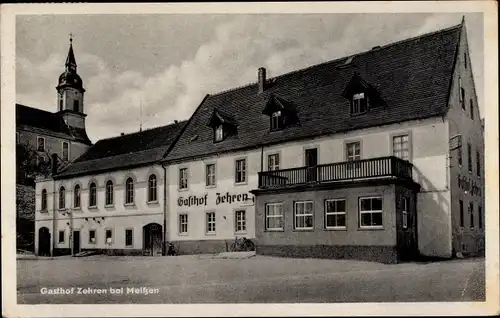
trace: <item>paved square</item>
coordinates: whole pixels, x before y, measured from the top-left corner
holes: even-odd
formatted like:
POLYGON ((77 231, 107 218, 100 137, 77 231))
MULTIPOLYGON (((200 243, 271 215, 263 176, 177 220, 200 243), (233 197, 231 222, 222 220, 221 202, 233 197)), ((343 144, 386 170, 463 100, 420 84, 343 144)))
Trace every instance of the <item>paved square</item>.
POLYGON ((485 294, 484 259, 455 260, 429 263, 406 263, 394 265, 347 260, 298 259, 257 256, 244 259, 217 259, 209 255, 170 257, 123 257, 95 256, 84 258, 61 257, 55 259, 17 260, 18 300, 19 304, 62 303, 222 303, 347 302, 442 301, 484 301, 485 294))

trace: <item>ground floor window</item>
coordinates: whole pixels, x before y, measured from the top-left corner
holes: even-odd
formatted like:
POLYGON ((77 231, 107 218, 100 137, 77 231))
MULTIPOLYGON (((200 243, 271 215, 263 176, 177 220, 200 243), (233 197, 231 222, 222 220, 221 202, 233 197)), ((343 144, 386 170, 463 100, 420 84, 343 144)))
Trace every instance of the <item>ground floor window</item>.
POLYGON ((265 216, 265 229, 268 230, 283 230, 283 204, 281 203, 268 203, 267 205, 266 203, 265 216))
POLYGON ((325 229, 346 229, 346 203, 345 199, 333 199, 325 201, 325 229))
POLYGON ((474 228, 475 224, 474 223, 474 207, 473 202, 470 202, 469 206, 470 220, 470 228, 474 228))
POLYGON ((244 210, 240 210, 235 212, 235 232, 245 232, 246 230, 246 211, 244 210))
POLYGON ((91 244, 95 244, 96 242, 96 230, 89 230, 89 243, 91 244))
POLYGON ((126 229, 125 232, 125 245, 128 247, 133 246, 133 230, 131 229, 126 229))
POLYGON ((58 243, 64 243, 65 241, 65 232, 66 231, 62 230, 58 232, 58 243))
POLYGON ((188 215, 186 214, 180 214, 179 217, 179 233, 182 234, 187 234, 188 232, 188 215))
POLYGON ((463 201, 461 200, 459 200, 459 205, 460 221, 460 227, 464 228, 464 208, 463 201))
POLYGON ((295 202, 294 217, 294 229, 313 229, 313 201, 304 201, 302 202, 295 202))
POLYGON ((483 228, 482 211, 482 207, 480 206, 478 206, 478 225, 481 230, 483 228))
POLYGON ((383 214, 382 209, 382 197, 365 197, 363 198, 359 198, 359 212, 360 228, 369 228, 382 227, 383 225, 382 218, 383 214))
POLYGON ((215 212, 208 212, 210 213, 206 213, 206 233, 209 234, 215 234, 216 230, 216 223, 215 216, 215 212))
POLYGON ((105 240, 106 244, 112 244, 113 240, 113 231, 110 229, 106 229, 105 232, 105 240))

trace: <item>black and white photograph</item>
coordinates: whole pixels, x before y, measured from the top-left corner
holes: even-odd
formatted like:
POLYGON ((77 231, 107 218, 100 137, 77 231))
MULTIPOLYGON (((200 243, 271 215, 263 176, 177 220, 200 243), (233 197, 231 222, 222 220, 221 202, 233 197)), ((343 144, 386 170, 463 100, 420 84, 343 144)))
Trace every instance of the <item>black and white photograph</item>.
POLYGON ((4 317, 52 316, 210 316, 406 314, 499 314, 498 287, 498 112, 497 11, 492 2, 465 2, 440 4, 376 2, 252 4, 122 4, 2 5, 2 297, 4 317))

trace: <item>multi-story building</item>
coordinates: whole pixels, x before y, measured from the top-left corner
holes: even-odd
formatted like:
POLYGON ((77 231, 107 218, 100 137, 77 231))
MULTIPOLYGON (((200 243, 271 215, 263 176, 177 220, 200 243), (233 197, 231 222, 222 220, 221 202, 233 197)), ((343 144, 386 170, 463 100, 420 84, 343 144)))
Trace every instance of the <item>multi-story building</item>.
POLYGON ((44 255, 78 254, 79 252, 101 250, 113 255, 162 255, 163 249, 165 223, 164 196, 165 182, 163 167, 157 163, 168 151, 175 141, 184 123, 174 124, 98 141, 83 155, 51 178, 36 183, 36 234, 35 249, 37 254, 44 255))
POLYGON ((85 129, 84 93, 83 82, 77 72, 77 66, 71 41, 65 65, 65 70, 58 79, 57 94, 58 111, 54 113, 16 103, 16 163, 17 167, 16 180, 17 212, 17 232, 22 239, 17 243, 23 247, 32 246, 34 226, 35 206, 34 200, 35 196, 34 181, 36 177, 51 175, 51 161, 55 159, 58 169, 62 168, 85 152, 91 144, 85 129))
POLYGON ((55 249, 105 249, 114 253, 159 254, 162 243, 171 242, 180 254, 225 252, 237 236, 253 240, 259 254, 365 259, 393 262, 417 256, 451 257, 455 252, 480 253, 484 247, 484 163, 483 132, 470 64, 465 25, 463 20, 458 26, 387 45, 375 47, 371 50, 268 79, 264 68, 259 68, 257 83, 206 96, 187 122, 153 131, 101 141, 50 181, 37 183, 37 233, 50 243, 50 233, 57 235, 51 246, 55 249), (151 189, 155 189, 156 202, 150 202, 151 189), (53 195, 44 197, 43 191, 51 190, 53 195))
POLYGON ((224 251, 236 235, 255 239, 258 254, 373 259, 390 262, 422 255, 450 258, 454 252, 477 253, 483 251, 484 223, 484 161, 483 134, 469 56, 464 21, 458 26, 387 45, 375 47, 371 50, 269 79, 264 68, 258 70, 258 83, 207 96, 193 114, 180 138, 164 161, 168 182, 168 240, 173 241, 181 253, 224 251))

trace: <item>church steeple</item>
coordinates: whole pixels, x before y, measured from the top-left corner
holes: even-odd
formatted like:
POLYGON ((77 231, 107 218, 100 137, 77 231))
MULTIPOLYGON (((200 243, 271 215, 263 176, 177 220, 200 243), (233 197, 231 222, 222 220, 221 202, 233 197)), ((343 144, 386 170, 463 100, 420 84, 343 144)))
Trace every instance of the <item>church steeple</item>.
POLYGON ((77 68, 76 60, 74 55, 72 43, 73 41, 72 35, 70 32, 70 45, 68 54, 65 65, 67 71, 76 72, 76 66, 77 68))
POLYGON ((70 42, 68 54, 65 63, 65 71, 59 76, 57 89, 58 95, 58 111, 62 114, 65 121, 69 126, 84 129, 85 127, 85 119, 86 115, 84 112, 84 94, 85 90, 83 87, 83 82, 81 78, 77 73, 77 66, 73 46, 73 38, 70 32, 70 42))

